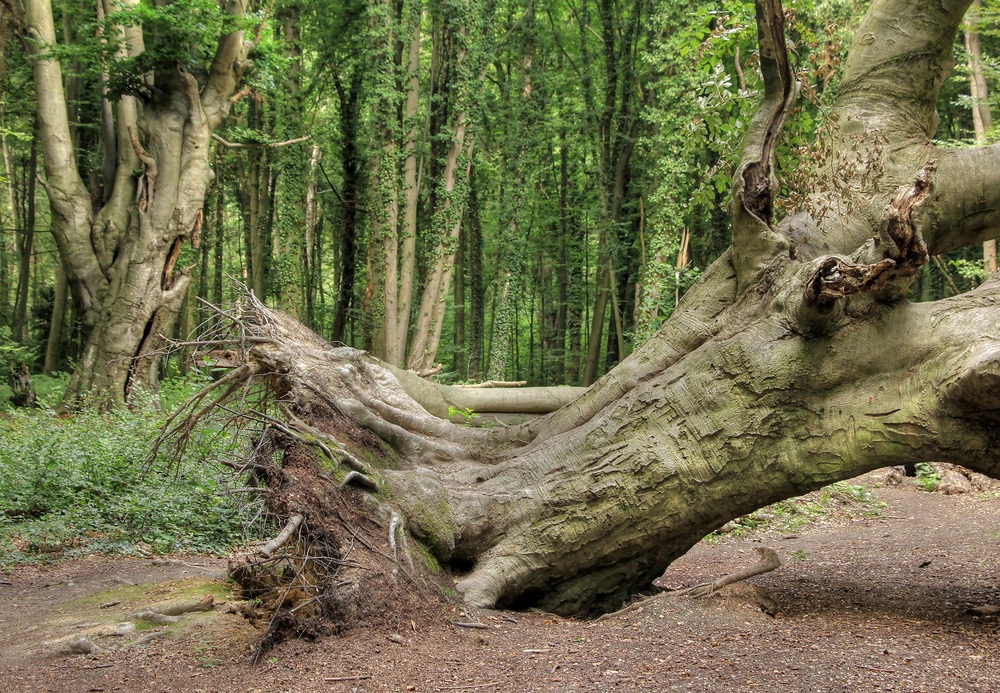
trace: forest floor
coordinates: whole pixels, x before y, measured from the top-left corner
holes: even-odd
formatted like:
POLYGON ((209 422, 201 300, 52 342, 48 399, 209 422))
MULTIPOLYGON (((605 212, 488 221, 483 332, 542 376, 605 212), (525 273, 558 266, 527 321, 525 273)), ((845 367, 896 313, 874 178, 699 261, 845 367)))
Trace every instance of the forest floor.
POLYGON ((118 636, 98 635, 149 603, 209 594, 227 600, 223 561, 202 558, 162 561, 97 556, 0 573, 0 681, 5 693, 19 691, 506 691, 620 690, 775 691, 1000 691, 1000 615, 976 614, 976 607, 1000 604, 1000 495, 943 496, 906 485, 874 491, 886 506, 878 517, 861 519, 825 518, 791 533, 769 530, 700 543, 657 582, 673 589, 708 581, 756 562, 755 546, 774 547, 785 565, 751 580, 759 589, 743 582, 702 600, 667 595, 599 621, 563 619, 546 614, 490 611, 466 612, 455 606, 437 606, 399 618, 396 626, 358 627, 340 636, 284 642, 251 667, 249 654, 260 634, 243 617, 220 609, 183 616, 177 624, 150 629, 164 635, 142 646, 122 647, 111 643, 134 641, 142 632, 118 636), (57 653, 67 637, 85 633, 107 650, 101 654, 67 655, 57 653), (486 624, 486 628, 456 627, 456 621, 486 624))

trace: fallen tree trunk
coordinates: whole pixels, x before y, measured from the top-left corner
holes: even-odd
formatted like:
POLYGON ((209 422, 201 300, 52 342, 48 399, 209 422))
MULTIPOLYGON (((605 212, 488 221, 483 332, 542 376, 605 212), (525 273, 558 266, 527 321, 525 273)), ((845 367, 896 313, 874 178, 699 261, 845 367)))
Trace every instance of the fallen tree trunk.
MULTIPOLYGON (((472 606, 537 607, 565 615, 616 609, 708 533, 751 510, 881 467, 931 459, 952 462, 1000 478, 1000 343, 989 328, 1000 318, 996 277, 968 294, 924 305, 905 301, 907 286, 929 255, 998 234, 991 214, 976 211, 1000 208, 1000 149, 939 151, 929 143, 935 93, 947 70, 953 36, 966 4, 876 0, 857 36, 877 36, 878 52, 865 37, 853 48, 838 106, 841 123, 863 122, 894 144, 871 154, 882 173, 880 188, 849 204, 832 206, 820 196, 780 223, 772 219, 774 142, 795 91, 784 55, 780 7, 758 0, 766 94, 734 183, 733 248, 711 266, 658 333, 595 385, 552 414, 505 429, 457 426, 428 413, 393 369, 357 349, 331 346, 290 318, 247 296, 229 317, 231 346, 240 366, 194 402, 172 433, 182 436, 200 416, 237 401, 267 429, 251 466, 281 524, 298 515, 305 518, 274 556, 238 561, 237 579, 261 590, 260 567, 270 566, 278 611, 288 617, 305 603, 341 616, 378 596, 372 582, 420 591, 424 573, 442 566, 458 576, 457 591, 472 606), (922 77, 905 79, 895 72, 900 49, 914 56, 922 77), (248 411, 245 403, 250 392, 263 393, 263 400, 248 411)), ((431 387, 431 410, 457 394, 431 387)), ((835 144, 849 157, 856 133, 847 133, 835 144)))

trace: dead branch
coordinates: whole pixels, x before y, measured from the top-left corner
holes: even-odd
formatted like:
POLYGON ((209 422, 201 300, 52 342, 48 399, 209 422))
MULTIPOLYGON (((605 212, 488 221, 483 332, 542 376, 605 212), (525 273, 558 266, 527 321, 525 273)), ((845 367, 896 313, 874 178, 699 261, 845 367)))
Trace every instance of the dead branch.
POLYGON ((249 94, 251 91, 250 87, 244 87, 232 95, 229 99, 230 103, 235 103, 245 96, 249 94))
POLYGON ((154 458, 162 445, 167 439, 175 440, 179 451, 183 450, 195 425, 228 398, 241 386, 247 383, 255 375, 260 374, 261 366, 257 363, 247 363, 228 373, 223 377, 199 391, 165 421, 161 433, 154 442, 149 457, 154 458), (209 394, 222 387, 229 386, 209 403, 200 409, 194 410, 209 394), (183 417, 177 424, 173 423, 183 415, 183 417))
POLYGON ((762 558, 759 562, 745 569, 727 575, 710 582, 700 584, 672 594, 679 596, 701 597, 710 595, 728 585, 748 579, 757 575, 772 571, 782 566, 777 554, 773 549, 765 547, 754 547, 754 549, 762 558))
POLYGON ((257 344, 270 343, 271 340, 263 337, 257 337, 246 335, 229 339, 212 339, 202 340, 180 341, 174 340, 164 337, 165 340, 171 348, 197 347, 216 346, 225 346, 240 345, 246 343, 257 344))
POLYGON ((462 690, 493 687, 500 685, 500 681, 489 681, 489 682, 478 684, 461 685, 453 686, 437 686, 436 688, 440 690, 462 690))
POLYGON ((241 149, 251 149, 256 148, 275 149, 303 142, 311 139, 311 135, 306 135, 280 142, 260 143, 247 143, 231 142, 226 140, 213 132, 212 139, 228 148, 241 149))
POLYGON ((417 371, 415 370, 410 372, 416 373, 419 377, 424 378, 428 378, 431 376, 436 374, 442 370, 444 364, 440 363, 432 367, 423 369, 417 371))
POLYGON ((761 556, 761 560, 748 568, 721 577, 711 582, 699 584, 683 590, 658 593, 622 608, 617 611, 606 613, 595 620, 598 622, 636 611, 659 599, 681 596, 699 597, 708 596, 728 585, 768 572, 780 567, 781 563, 776 552, 772 549, 764 547, 753 547, 761 556))
POLYGON ((527 385, 527 381, 508 381, 490 380, 479 383, 464 384, 454 385, 453 387, 470 389, 481 388, 508 387, 519 387, 527 385))

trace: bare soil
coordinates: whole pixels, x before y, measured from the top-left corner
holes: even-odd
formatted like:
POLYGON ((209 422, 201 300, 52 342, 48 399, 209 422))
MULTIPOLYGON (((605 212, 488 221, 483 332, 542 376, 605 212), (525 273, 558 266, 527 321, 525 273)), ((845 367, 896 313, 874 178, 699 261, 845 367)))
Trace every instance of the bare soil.
POLYGON ((876 491, 888 506, 877 519, 816 522, 795 533, 764 532, 699 544, 657 581, 664 587, 678 588, 710 580, 756 562, 755 545, 775 548, 784 566, 701 600, 666 595, 600 621, 562 619, 548 614, 463 610, 458 606, 439 606, 403 613, 377 627, 359 626, 343 635, 282 643, 254 667, 248 659, 261 632, 240 615, 216 611, 183 616, 177 624, 149 629, 164 635, 142 646, 121 646, 143 633, 120 636, 99 635, 141 607, 167 600, 212 593, 222 602, 233 600, 222 578, 223 561, 201 558, 154 564, 151 560, 93 557, 41 567, 22 567, 0 578, 0 678, 5 691, 558 691, 570 690, 827 691, 1000 691, 1000 615, 977 615, 971 608, 1000 604, 1000 497, 931 495, 907 486, 876 491), (106 650, 103 654, 65 655, 57 653, 66 638, 83 633, 106 650), (456 626, 456 622, 481 624, 485 628, 456 626))

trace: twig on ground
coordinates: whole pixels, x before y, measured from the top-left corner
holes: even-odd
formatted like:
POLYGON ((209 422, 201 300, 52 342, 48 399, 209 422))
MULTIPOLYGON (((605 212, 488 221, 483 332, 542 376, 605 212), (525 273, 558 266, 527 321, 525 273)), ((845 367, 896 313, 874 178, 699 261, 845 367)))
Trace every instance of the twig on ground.
POLYGON ((474 689, 500 685, 501 681, 497 680, 480 684, 476 684, 452 686, 443 686, 439 685, 434 688, 441 690, 455 690, 474 689))
POLYGON ((488 625, 483 623, 473 622, 453 622, 453 625, 464 628, 479 629, 488 629, 491 627, 488 625))
POLYGON ((599 622, 640 609, 653 602, 666 597, 681 596, 699 597, 708 596, 728 585, 768 572, 780 567, 781 563, 776 552, 772 549, 764 547, 753 547, 761 556, 761 560, 749 568, 726 575, 711 582, 699 584, 683 590, 659 593, 624 607, 617 611, 604 614, 594 621, 599 622))
POLYGON ((223 491, 221 495, 233 495, 245 493, 255 494, 256 493, 267 493, 269 489, 262 487, 241 487, 239 488, 234 488, 223 491))
POLYGON ((755 551, 761 556, 761 560, 749 568, 726 575, 711 582, 700 584, 675 593, 679 596, 701 597, 711 595, 716 591, 730 584, 744 580, 757 575, 772 571, 781 566, 777 553, 772 549, 765 547, 754 547, 755 551))
POLYGON ((871 671, 881 672, 888 673, 896 673, 896 669, 881 668, 858 664, 855 667, 871 671))
POLYGON ((324 682, 337 682, 348 681, 363 680, 372 678, 372 675, 357 675, 355 676, 329 677, 324 678, 324 682))

